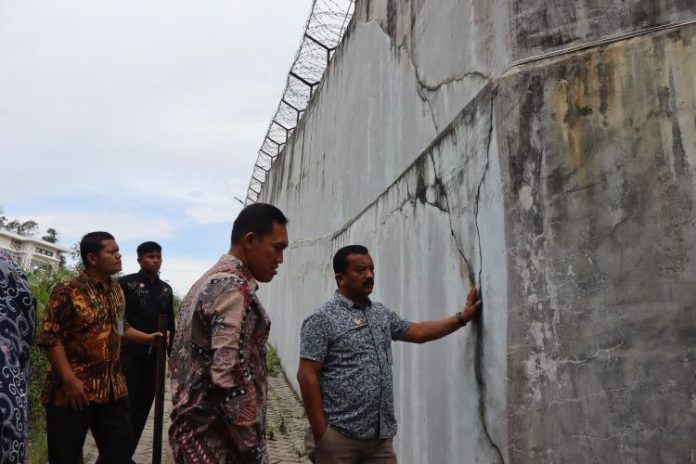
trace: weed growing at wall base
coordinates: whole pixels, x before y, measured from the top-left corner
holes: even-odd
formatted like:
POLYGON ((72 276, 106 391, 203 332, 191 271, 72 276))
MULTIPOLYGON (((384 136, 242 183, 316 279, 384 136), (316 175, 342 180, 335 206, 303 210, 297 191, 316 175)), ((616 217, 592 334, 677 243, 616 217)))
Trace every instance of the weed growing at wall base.
POLYGON ((267 344, 267 352, 266 356, 267 370, 269 376, 275 377, 279 375, 281 371, 280 361, 278 357, 277 353, 273 347, 267 344))

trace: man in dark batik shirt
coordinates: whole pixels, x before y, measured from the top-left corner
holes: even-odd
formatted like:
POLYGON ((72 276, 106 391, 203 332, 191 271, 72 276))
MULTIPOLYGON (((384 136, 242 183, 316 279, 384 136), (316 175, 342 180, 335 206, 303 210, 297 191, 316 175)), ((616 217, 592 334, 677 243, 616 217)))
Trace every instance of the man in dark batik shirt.
POLYGON ((396 435, 396 421, 394 416, 391 341, 396 340, 417 343, 422 343, 438 339, 450 334, 462 327, 477 314, 481 306, 476 289, 470 290, 464 310, 446 319, 421 322, 408 322, 380 303, 369 300, 374 284, 374 266, 367 249, 359 244, 340 248, 333 258, 333 265, 338 289, 333 297, 304 320, 301 331, 300 362, 297 376, 311 429, 307 438, 309 455, 317 464, 350 463, 396 464, 396 458, 391 440, 396 435))
MULTIPOLYGON (((143 332, 150 333, 158 331, 159 315, 167 315, 169 336, 174 336, 173 292, 171 286, 160 279, 159 274, 162 261, 161 246, 155 242, 149 241, 141 244, 137 247, 138 262, 140 266, 140 272, 120 277, 119 282, 124 292, 126 301, 125 317, 130 326, 143 332)), ((134 451, 137 446, 148 417, 156 391, 156 372, 157 352, 151 347, 125 339, 121 349, 121 364, 126 381, 128 391, 129 413, 134 434, 134 451)))
POLYGON ((27 390, 30 374, 30 347, 33 341, 34 331, 35 304, 24 275, 8 254, 0 249, 0 365, 3 369, 0 373, 0 413, 2 417, 2 425, 0 436, 0 464, 19 463, 25 462, 27 430, 27 390))

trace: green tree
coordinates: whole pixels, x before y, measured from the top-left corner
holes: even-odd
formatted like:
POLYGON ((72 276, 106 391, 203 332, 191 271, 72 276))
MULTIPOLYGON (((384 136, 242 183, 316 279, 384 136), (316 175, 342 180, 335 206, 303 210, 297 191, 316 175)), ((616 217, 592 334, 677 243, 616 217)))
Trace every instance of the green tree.
POLYGON ((71 248, 70 256, 71 256, 73 260, 73 264, 70 268, 75 272, 78 273, 84 270, 84 265, 82 261, 79 244, 77 241, 71 248))
POLYGON ((53 244, 57 243, 58 239, 58 232, 53 228, 48 228, 46 231, 46 235, 43 236, 42 239, 43 240, 53 244))
POLYGON ((22 222, 18 233, 23 236, 30 236, 35 234, 38 230, 38 223, 33 220, 28 220, 23 222, 22 222))
POLYGON ((38 224, 35 220, 20 221, 16 220, 12 220, 3 227, 6 229, 15 232, 19 235, 24 236, 30 236, 36 233, 38 229, 38 224))
POLYGON ((21 225, 20 221, 16 220, 12 220, 8 222, 7 221, 4 227, 6 229, 9 231, 17 232, 18 234, 18 229, 19 231, 21 225))
MULTIPOLYGON (((25 221, 21 221, 16 219, 11 219, 4 215, 4 208, 0 204, 0 228, 17 233, 18 235, 25 236, 32 236, 38 232, 39 224, 35 221, 31 219, 25 221)), ((45 235, 41 238, 44 240, 51 243, 57 243, 59 234, 57 230, 51 227, 47 229, 45 235)))

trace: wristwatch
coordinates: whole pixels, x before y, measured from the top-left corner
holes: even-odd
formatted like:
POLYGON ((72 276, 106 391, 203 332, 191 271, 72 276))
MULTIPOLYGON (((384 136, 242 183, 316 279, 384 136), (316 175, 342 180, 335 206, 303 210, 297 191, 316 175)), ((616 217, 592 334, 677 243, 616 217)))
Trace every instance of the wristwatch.
POLYGON ((460 327, 464 327, 467 323, 468 322, 464 317, 462 313, 463 312, 457 312, 455 315, 456 318, 459 323, 460 327))

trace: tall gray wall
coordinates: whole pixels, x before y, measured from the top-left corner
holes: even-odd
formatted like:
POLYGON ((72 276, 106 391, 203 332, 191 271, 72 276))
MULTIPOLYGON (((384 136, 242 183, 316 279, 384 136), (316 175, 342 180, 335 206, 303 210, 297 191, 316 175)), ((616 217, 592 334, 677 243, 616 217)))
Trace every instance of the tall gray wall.
POLYGON ((276 204, 289 215, 290 246, 278 277, 261 291, 273 321, 271 338, 292 381, 297 367, 300 322, 333 293, 335 287, 330 264, 333 251, 348 243, 362 243, 371 248, 377 271, 375 298, 411 320, 443 318, 460 308, 471 285, 480 286, 486 304, 481 319, 448 338, 422 346, 396 343, 394 366, 400 463, 689 463, 696 444, 696 211, 696 26, 657 27, 696 18, 696 1, 522 0, 364 0, 357 3, 354 20, 304 118, 271 172, 260 199, 276 204))

